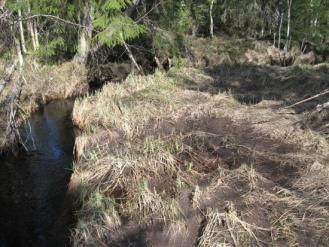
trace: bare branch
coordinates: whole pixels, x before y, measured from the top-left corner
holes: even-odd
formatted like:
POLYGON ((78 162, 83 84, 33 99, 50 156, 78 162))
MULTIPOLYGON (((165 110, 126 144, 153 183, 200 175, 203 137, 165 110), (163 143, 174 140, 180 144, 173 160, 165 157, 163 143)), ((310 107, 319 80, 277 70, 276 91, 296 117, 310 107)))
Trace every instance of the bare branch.
POLYGON ((78 23, 73 22, 59 17, 57 16, 46 14, 35 14, 37 15, 33 15, 25 17, 20 19, 16 19, 15 22, 21 21, 25 21, 33 19, 40 17, 42 17, 56 20, 67 24, 82 28, 89 28, 88 26, 82 25, 78 23))

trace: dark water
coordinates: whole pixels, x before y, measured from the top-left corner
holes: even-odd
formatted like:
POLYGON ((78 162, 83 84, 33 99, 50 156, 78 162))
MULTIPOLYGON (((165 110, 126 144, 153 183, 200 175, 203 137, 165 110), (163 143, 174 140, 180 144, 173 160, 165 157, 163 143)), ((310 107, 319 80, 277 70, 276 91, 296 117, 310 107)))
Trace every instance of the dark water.
POLYGON ((66 193, 71 174, 72 159, 74 140, 73 126, 70 117, 72 109, 73 103, 68 101, 61 101, 48 104, 30 118, 30 133, 28 146, 31 152, 20 152, 18 156, 8 155, 4 157, 0 157, 0 247, 23 246, 69 246, 68 242, 69 226, 73 223, 73 219, 69 203, 69 199, 66 193))

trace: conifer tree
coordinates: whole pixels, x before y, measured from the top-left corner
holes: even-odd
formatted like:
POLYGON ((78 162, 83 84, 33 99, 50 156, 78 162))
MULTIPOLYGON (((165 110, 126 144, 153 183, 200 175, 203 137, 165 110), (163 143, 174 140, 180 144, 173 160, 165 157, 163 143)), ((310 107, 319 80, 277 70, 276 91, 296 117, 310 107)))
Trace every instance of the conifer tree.
POLYGON ((95 13, 95 19, 93 23, 96 33, 95 39, 100 42, 109 46, 110 47, 114 47, 115 45, 122 44, 127 40, 133 39, 137 37, 146 31, 146 30, 143 26, 138 24, 128 16, 124 14, 122 10, 126 8, 131 4, 131 0, 101 0, 96 3, 97 5, 95 13))

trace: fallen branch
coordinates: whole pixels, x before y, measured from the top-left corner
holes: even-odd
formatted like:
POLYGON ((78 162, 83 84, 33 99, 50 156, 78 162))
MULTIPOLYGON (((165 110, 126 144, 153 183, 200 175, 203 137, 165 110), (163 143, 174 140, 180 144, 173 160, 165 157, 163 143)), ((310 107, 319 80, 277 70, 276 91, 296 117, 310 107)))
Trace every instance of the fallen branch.
POLYGON ((133 64, 137 69, 140 73, 140 74, 144 75, 143 69, 139 66, 134 57, 129 47, 125 41, 123 37, 123 35, 121 32, 121 36, 123 43, 123 44, 127 52, 130 59, 133 64))
POLYGON ((323 92, 308 98, 293 104, 285 107, 282 109, 286 109, 294 107, 301 104, 312 100, 316 98, 320 97, 324 95, 329 94, 329 89, 328 89, 324 91, 323 92))
POLYGON ((156 56, 154 57, 155 61, 155 62, 157 66, 160 70, 164 70, 163 66, 160 61, 158 57, 156 56))

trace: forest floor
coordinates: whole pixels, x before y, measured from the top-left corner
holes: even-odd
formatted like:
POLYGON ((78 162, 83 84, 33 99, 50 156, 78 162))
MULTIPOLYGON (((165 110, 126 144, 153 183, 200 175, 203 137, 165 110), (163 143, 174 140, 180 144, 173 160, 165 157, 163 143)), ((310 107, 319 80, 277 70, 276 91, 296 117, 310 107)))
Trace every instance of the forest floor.
POLYGON ((200 69, 183 67, 174 69, 166 74, 157 71, 153 76, 130 76, 121 84, 108 84, 93 95, 76 100, 73 113, 73 122, 82 130, 76 141, 77 162, 71 186, 79 192, 80 208, 77 212, 78 222, 72 234, 74 246, 277 246, 329 246, 329 145, 326 138, 327 110, 320 113, 314 111, 316 104, 326 100, 322 98, 291 108, 284 107, 325 90, 329 83, 328 65, 280 67, 240 64, 221 64, 200 69))

